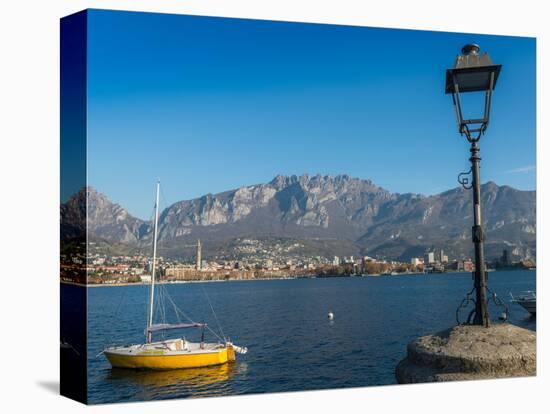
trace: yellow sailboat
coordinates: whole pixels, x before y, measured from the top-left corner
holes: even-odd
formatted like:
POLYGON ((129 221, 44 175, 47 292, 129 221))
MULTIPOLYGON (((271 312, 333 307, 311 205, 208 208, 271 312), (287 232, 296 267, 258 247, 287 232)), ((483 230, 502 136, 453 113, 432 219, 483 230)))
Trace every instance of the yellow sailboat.
POLYGON ((159 207, 159 195, 160 183, 157 181, 153 243, 153 254, 148 317, 147 325, 145 329, 146 343, 127 346, 114 346, 104 349, 103 353, 114 368, 146 369, 155 370, 164 370, 205 367, 225 364, 236 359, 235 353, 247 353, 247 347, 240 347, 225 339, 217 343, 204 343, 204 331, 207 324, 194 322, 169 324, 165 323, 153 324, 153 315, 155 295, 155 278, 159 207), (195 328, 202 329, 201 342, 189 342, 184 337, 153 342, 153 333, 171 330, 187 329, 195 328))

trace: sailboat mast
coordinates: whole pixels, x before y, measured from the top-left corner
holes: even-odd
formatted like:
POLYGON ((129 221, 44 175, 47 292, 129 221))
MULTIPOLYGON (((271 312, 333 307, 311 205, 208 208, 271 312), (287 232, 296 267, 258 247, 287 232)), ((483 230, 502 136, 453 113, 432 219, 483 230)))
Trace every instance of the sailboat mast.
MULTIPOLYGON (((155 214, 154 221, 153 249, 153 255, 151 277, 150 297, 149 304, 149 311, 147 327, 148 328, 152 327, 153 321, 154 299, 155 278, 156 266, 157 240, 158 227, 159 209, 159 197, 160 181, 157 181, 156 192, 155 214)), ((152 342, 152 333, 147 329, 147 343, 152 342)))

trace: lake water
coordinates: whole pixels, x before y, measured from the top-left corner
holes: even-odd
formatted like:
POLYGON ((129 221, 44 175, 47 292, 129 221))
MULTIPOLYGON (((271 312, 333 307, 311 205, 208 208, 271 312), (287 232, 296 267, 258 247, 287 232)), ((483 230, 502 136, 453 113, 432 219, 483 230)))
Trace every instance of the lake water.
MULTIPOLYGON (((333 278, 175 284, 163 286, 180 309, 194 320, 206 322, 216 331, 220 331, 210 308, 211 301, 224 334, 238 345, 247 346, 250 351, 245 355, 237 355, 237 362, 219 367, 161 372, 113 370, 103 355, 96 357, 106 345, 142 343, 146 317, 148 286, 135 286, 90 288, 88 296, 88 386, 90 403, 104 403, 128 401, 292 391, 395 384, 394 367, 406 355, 406 344, 415 337, 445 329, 455 324, 455 309, 472 286, 471 273, 410 276, 333 278), (327 314, 331 309, 335 319, 329 322, 327 314)), ((490 272, 489 286, 509 305, 511 323, 534 330, 537 321, 518 305, 509 303, 509 293, 535 289, 535 271, 490 272)), ((502 311, 491 307, 491 318, 496 320, 502 311)), ((189 340, 198 340, 198 333, 185 332, 189 340)), ((165 316, 170 319, 169 309, 165 316)))

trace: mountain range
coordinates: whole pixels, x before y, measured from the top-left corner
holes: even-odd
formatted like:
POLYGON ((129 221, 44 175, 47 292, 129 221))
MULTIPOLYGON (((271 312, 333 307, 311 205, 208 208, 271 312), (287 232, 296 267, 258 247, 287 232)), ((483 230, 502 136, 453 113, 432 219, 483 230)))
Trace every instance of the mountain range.
MULTIPOLYGON (((473 218, 471 192, 460 187, 432 196, 392 193, 367 180, 344 175, 326 176, 305 174, 300 176, 277 176, 269 183, 246 186, 216 194, 207 194, 196 199, 179 201, 163 209, 159 219, 159 247, 165 255, 187 257, 194 253, 189 247, 199 238, 203 245, 203 258, 239 244, 239 240, 258 240, 269 246, 270 241, 286 240, 299 242, 313 252, 329 257, 336 255, 362 255, 407 261, 412 257, 421 256, 431 249, 443 249, 450 258, 472 257, 471 229, 473 218)), ((87 211, 88 240, 100 241, 109 246, 125 247, 129 249, 144 249, 151 245, 152 229, 151 223, 132 216, 128 211, 91 187, 85 187, 61 206, 61 233, 64 240, 82 233, 87 211)), ((523 191, 489 182, 481 187, 487 258, 498 257, 506 247, 512 255, 523 258, 535 258, 536 224, 536 191, 523 191)))

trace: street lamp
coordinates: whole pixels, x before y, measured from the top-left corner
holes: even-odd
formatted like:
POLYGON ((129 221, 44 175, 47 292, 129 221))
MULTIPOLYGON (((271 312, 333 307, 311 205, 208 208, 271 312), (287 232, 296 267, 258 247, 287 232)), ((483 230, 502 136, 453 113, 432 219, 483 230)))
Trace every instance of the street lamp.
MULTIPOLYGON (((480 49, 477 44, 467 44, 462 49, 462 55, 457 56, 454 68, 446 70, 446 80, 445 93, 452 95, 458 126, 459 133, 466 138, 471 145, 470 149, 471 155, 470 159, 471 167, 470 171, 459 174, 459 183, 466 189, 473 189, 474 226, 472 228, 472 239, 475 249, 475 259, 474 288, 467 297, 466 302, 473 301, 475 305, 466 322, 489 327, 487 273, 485 267, 485 262, 483 244, 484 239, 481 214, 480 185, 480 159, 478 142, 487 129, 490 114, 492 93, 495 87, 502 65, 494 65, 487 53, 479 54, 480 49), (484 108, 482 117, 464 119, 460 94, 473 92, 484 92, 484 108), (474 289, 476 294, 475 301, 469 298, 474 289), (471 173, 471 185, 468 177, 471 173)), ((496 302, 496 294, 492 297, 496 302)))

